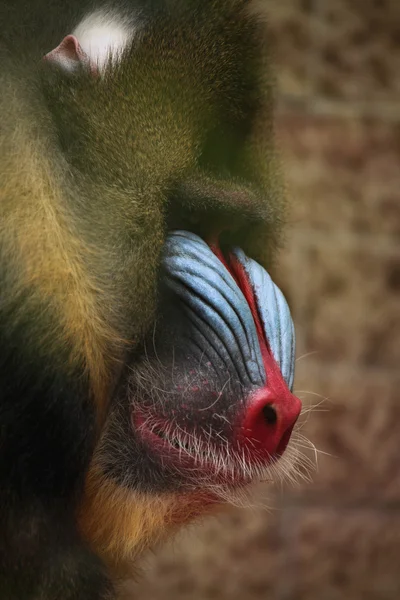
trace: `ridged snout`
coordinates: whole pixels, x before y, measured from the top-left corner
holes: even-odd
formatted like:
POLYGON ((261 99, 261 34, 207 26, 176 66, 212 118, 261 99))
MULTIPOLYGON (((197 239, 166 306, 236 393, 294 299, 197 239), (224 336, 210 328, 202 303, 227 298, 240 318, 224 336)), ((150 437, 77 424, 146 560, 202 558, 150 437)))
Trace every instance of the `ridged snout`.
MULTIPOLYGON (((256 448, 256 455, 280 455, 285 449, 301 409, 301 402, 292 393, 295 359, 295 338, 293 322, 285 298, 263 267, 249 258, 239 249, 234 249, 226 255, 212 249, 197 235, 183 231, 177 231, 170 234, 166 246, 164 260, 165 282, 185 322, 185 352, 195 357, 201 363, 213 364, 217 373, 222 373, 221 380, 228 372, 240 388, 240 401, 232 427, 236 445, 256 448)), ((213 405, 215 412, 223 412, 225 408, 221 399, 221 406, 213 405)), ((203 399, 205 405, 211 404, 207 399, 203 399)))

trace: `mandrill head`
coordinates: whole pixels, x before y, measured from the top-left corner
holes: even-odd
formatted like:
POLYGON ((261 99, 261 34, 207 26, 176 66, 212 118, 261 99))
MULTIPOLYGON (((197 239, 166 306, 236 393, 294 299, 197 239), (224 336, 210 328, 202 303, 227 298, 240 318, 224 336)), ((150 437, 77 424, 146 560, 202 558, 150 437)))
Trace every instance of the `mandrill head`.
MULTIPOLYGON (((7 49, 14 28, 7 27, 2 100, 3 120, 1 172, 6 177, 0 193, 0 424, 0 504, 4 514, 0 524, 0 590, 4 580, 23 593, 6 592, 6 597, 22 597, 26 589, 37 598, 105 598, 103 574, 113 582, 128 575, 138 554, 182 525, 226 502, 242 502, 251 483, 288 474, 298 452, 289 442, 302 405, 292 393, 295 349, 294 328, 286 301, 266 271, 278 244, 285 204, 273 134, 273 79, 270 75, 264 5, 260 0, 161 0, 52 2, 36 13, 44 28, 34 26, 14 58, 7 49), (71 32, 54 48, 57 30, 71 32), (39 66, 30 67, 39 51, 44 57, 39 66)), ((15 8, 17 22, 15 48, 26 33, 15 8)), ((29 2, 6 2, 8 14, 14 3, 28 8, 29 2)))
POLYGON ((236 502, 252 482, 272 478, 281 460, 293 461, 296 451, 292 449, 283 457, 301 409, 300 400, 292 394, 294 371, 295 339, 293 323, 285 299, 266 271, 239 248, 224 251, 216 244, 207 244, 201 237, 186 231, 175 231, 169 235, 165 246, 160 283, 158 318, 153 330, 135 354, 122 382, 119 394, 95 458, 87 489, 87 500, 83 517, 83 527, 90 539, 96 541, 96 549, 119 571, 149 542, 226 500, 236 502))

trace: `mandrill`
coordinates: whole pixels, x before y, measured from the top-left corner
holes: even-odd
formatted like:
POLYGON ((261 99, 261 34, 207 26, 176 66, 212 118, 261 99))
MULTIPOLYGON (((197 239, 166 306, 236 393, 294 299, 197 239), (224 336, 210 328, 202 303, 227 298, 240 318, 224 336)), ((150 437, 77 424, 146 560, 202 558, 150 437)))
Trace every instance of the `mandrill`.
POLYGON ((272 93, 267 61, 267 34, 260 0, 134 0, 113 4, 35 0, 4 0, 1 8, 0 79, 0 596, 2 600, 108 600, 116 598, 116 581, 127 573, 140 552, 193 519, 241 493, 252 482, 270 476, 296 453, 288 444, 301 407, 292 392, 294 368, 294 332, 288 306, 267 272, 279 240, 284 202, 272 136, 272 93))

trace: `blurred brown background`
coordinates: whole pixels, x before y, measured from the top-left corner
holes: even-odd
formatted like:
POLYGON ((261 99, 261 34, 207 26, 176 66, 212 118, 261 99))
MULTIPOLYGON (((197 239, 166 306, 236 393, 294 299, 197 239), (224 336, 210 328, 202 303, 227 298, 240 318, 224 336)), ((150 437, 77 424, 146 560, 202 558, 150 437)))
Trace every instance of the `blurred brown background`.
POLYGON ((319 408, 328 411, 311 413, 304 431, 319 448, 334 456, 321 455, 313 483, 270 496, 274 511, 233 509, 221 518, 208 521, 148 560, 143 578, 131 597, 137 600, 257 600, 400 600, 400 123, 400 0, 263 0, 270 5, 270 19, 279 85, 277 129, 292 206, 286 246, 276 275, 289 300, 297 328, 298 346, 298 359, 295 389, 308 405, 328 396, 319 408))

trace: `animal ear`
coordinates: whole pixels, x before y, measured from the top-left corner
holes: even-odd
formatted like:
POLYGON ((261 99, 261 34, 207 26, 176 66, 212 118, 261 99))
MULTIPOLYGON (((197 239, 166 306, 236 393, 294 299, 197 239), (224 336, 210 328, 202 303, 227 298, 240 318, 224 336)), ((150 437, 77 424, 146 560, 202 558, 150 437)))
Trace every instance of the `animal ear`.
POLYGON ((82 68, 87 69, 89 73, 96 74, 97 72, 97 66, 92 62, 90 58, 82 49, 77 38, 73 35, 67 35, 58 46, 43 57, 43 60, 56 66, 66 73, 73 73, 82 68))

